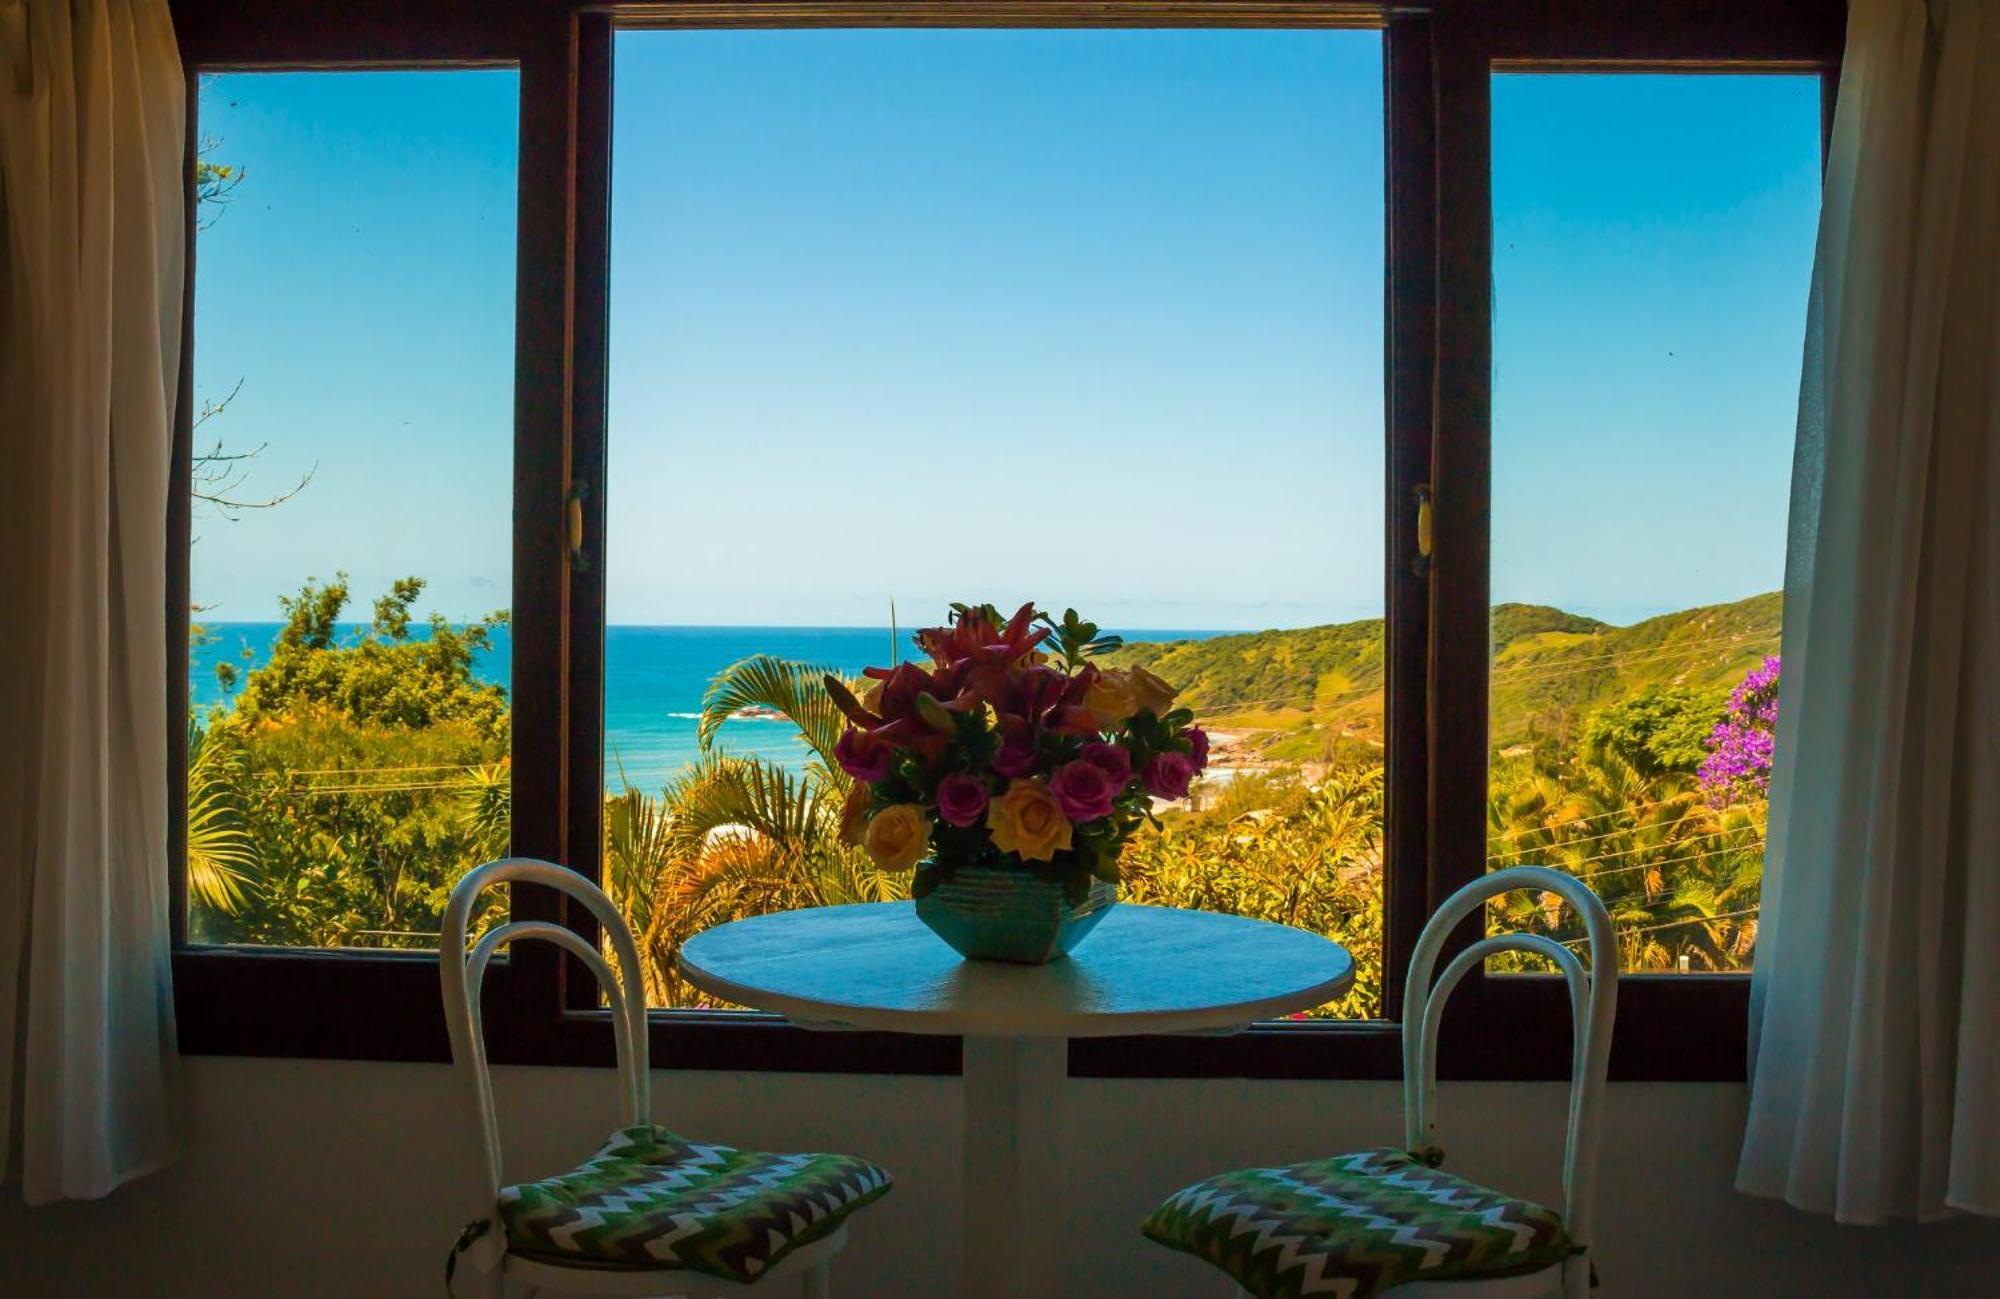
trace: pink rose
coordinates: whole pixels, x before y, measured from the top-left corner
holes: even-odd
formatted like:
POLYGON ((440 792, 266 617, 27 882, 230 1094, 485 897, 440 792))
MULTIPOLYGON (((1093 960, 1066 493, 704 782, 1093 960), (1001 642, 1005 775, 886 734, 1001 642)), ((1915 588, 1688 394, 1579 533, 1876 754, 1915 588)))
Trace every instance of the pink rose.
POLYGON ((1186 797, 1190 781, 1196 773, 1195 764, 1189 756, 1170 750, 1156 755, 1148 764, 1144 772, 1144 782, 1148 791, 1158 799, 1179 800, 1186 797))
POLYGON ((939 782, 936 797, 939 818, 954 826, 964 828, 977 824, 985 814, 989 800, 989 793, 984 783, 976 777, 965 773, 952 773, 939 782))
POLYGON ((1035 752, 1031 744, 1017 741, 1007 741, 1001 746, 992 762, 994 770, 1001 775, 1011 778, 1025 777, 1033 771, 1036 760, 1035 752))
POLYGON ((1191 758, 1197 770, 1204 770, 1208 764, 1210 742, 1208 734, 1200 728, 1191 728, 1184 733, 1184 737, 1192 744, 1191 758))
POLYGON ((1055 771, 1049 783, 1050 792, 1054 795, 1063 813, 1073 822, 1085 822, 1098 819, 1110 814, 1117 789, 1102 768, 1088 761, 1078 760, 1066 764, 1055 771))
POLYGON ((854 779, 871 784, 883 780, 889 773, 894 752, 890 746, 851 726, 844 731, 836 744, 834 755, 841 768, 854 779))
POLYGON ((1129 752, 1121 745, 1099 741, 1095 741, 1082 746, 1081 760, 1102 770, 1115 788, 1121 789, 1131 780, 1132 766, 1129 752))

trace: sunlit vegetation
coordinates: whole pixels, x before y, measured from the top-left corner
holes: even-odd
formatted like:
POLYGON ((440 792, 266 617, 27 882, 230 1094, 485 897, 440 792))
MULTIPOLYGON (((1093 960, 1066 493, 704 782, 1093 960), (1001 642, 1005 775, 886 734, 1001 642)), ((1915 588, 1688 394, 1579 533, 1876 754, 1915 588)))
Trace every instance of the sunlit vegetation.
POLYGON ((371 623, 356 629, 340 622, 351 593, 343 576, 324 584, 310 582, 284 603, 285 620, 267 660, 244 675, 229 704, 215 709, 192 733, 189 787, 190 930, 198 940, 298 946, 420 947, 434 944, 442 907, 452 884, 469 866, 506 851, 509 814, 509 710, 504 689, 476 680, 471 663, 502 616, 460 627, 437 618, 413 627, 411 612, 424 584, 407 578, 375 602, 371 623))
MULTIPOLYGON (((228 682, 231 697, 190 730, 188 872, 192 933, 206 941, 317 946, 428 947, 452 883, 473 864, 506 853, 511 792, 507 693, 476 678, 473 661, 497 619, 461 626, 411 618, 423 584, 408 578, 379 600, 367 625, 342 624, 350 590, 341 578, 299 591, 267 660, 228 682)), ((1488 865, 1544 864, 1576 874, 1603 895, 1618 925, 1626 969, 1741 970, 1754 950, 1777 668, 1775 596, 1617 628, 1529 605, 1496 609, 1495 725, 1488 810, 1488 865)), ((1353 951, 1361 977, 1350 994, 1315 1015, 1379 1015, 1382 983, 1383 774, 1379 722, 1379 623, 1127 649, 1126 659, 1184 673, 1184 696, 1217 731, 1235 726, 1234 747, 1184 805, 1165 806, 1122 855, 1122 896, 1130 901, 1233 912, 1324 932, 1353 951)), ((665 1007, 703 1004, 674 973, 674 954, 691 934, 734 918, 781 909, 906 897, 910 875, 882 870, 840 838, 841 809, 853 784, 832 755, 842 725, 817 666, 758 656, 728 667, 711 684, 698 728, 704 755, 656 790, 616 787, 605 800, 606 886, 638 936, 649 998, 665 1007), (788 765, 724 753, 717 736, 743 710, 782 714, 797 727, 806 761, 788 765)), ((1516 896, 1496 922, 1580 940, 1570 916, 1550 900, 1516 896)))
POLYGON ((909 874, 882 871, 860 849, 840 842, 841 809, 853 784, 832 757, 844 720, 821 683, 827 668, 759 656, 735 664, 717 676, 706 693, 698 733, 705 754, 653 795, 628 786, 606 802, 606 871, 612 894, 638 935, 648 995, 655 1005, 698 1005, 700 997, 675 974, 674 955, 685 940, 700 930, 741 916, 811 906, 886 900, 907 896, 909 874), (716 751, 715 736, 730 716, 745 708, 767 709, 792 719, 812 756, 803 771, 716 751))

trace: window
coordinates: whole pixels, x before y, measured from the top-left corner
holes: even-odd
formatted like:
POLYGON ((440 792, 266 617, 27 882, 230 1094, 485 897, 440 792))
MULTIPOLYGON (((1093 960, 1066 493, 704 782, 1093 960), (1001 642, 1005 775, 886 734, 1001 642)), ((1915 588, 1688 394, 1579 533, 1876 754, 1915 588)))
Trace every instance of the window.
POLYGON ((443 900, 460 873, 508 850, 511 783, 509 640, 517 75, 509 70, 226 73, 204 77, 199 93, 192 509, 186 924, 191 941, 309 947, 434 948, 443 900))
MULTIPOLYGON (((1625 971, 1747 971, 1755 942, 1775 695, 1791 453, 1819 189, 1820 86, 1815 76, 1500 73, 1493 79, 1494 346, 1489 865, 1551 864, 1585 879, 1614 913, 1625 971)), ((1506 927, 1543 928, 1549 919, 1527 895, 1504 899, 1506 927)), ((1554 933, 1572 939, 1582 930, 1563 912, 1554 933)))
MULTIPOLYGON (((767 907, 896 892, 877 872, 719 870, 730 829, 653 845, 690 763, 747 762, 810 780, 790 724, 728 705, 699 739, 707 683, 749 653, 861 668, 959 598, 1073 605, 1129 639, 1230 742, 1216 778, 1134 849, 1132 897, 1262 914, 1331 931, 1359 955, 1364 991, 1314 1018, 1218 1038, 1076 1042, 1071 1070, 1088 1075, 1395 1077, 1402 968, 1432 907, 1490 866, 1550 853, 1613 894, 1637 975, 1621 988, 1615 1076, 1741 1078, 1759 835, 1754 783, 1721 761, 1704 787, 1711 708, 1769 648, 1819 136, 1845 16, 1835 0, 1613 6, 1251 7, 1171 1, 1005 6, 993 29, 935 28, 963 5, 368 6, 292 23, 192 0, 175 9, 197 127, 188 178, 198 215, 171 538, 189 561, 169 574, 191 616, 167 646, 193 744, 176 750, 177 1014, 185 1052, 443 1059, 432 941, 449 882, 502 847, 599 878, 635 918, 653 964, 655 1058, 705 1068, 951 1072, 957 1044, 873 1034, 808 1034, 767 1016, 693 1007, 663 959, 686 929, 767 907), (934 514, 940 477, 1041 502, 1021 526, 914 532, 893 503, 934 514), (1679 763, 1594 806, 1584 752, 1679 763), (1155 538, 1128 568, 1093 566, 1074 532, 1155 538), (1750 601, 1702 632, 1647 620, 1750 601), (1686 911, 1692 878, 1732 889, 1686 911), (1676 798, 1660 836, 1637 820, 1676 798)), ((496 1062, 589 1063, 612 1051, 594 983, 569 958, 532 946, 495 965, 485 1011, 496 1062)), ((1446 1034, 1443 1070, 1482 1078, 1562 1075, 1569 1048, 1554 981, 1502 968, 1469 977, 1470 1026, 1446 1034)), ((493 914, 590 924, 527 886, 493 900, 493 914)))
POLYGON ((909 874, 883 871, 836 836, 849 779, 783 713, 784 690, 758 689, 738 663, 774 660, 809 693, 825 668, 846 674, 912 657, 909 629, 942 622, 952 600, 1078 609, 1127 641, 1107 662, 1145 664, 1177 686, 1215 736, 1209 774, 1126 847, 1124 896, 1137 901, 1238 911, 1316 928, 1348 944, 1363 971, 1356 991, 1326 1014, 1380 1015, 1383 743, 1382 39, 1378 32, 625 32, 616 36, 605 659, 606 875, 647 941, 648 984, 665 1005, 696 999, 671 973, 679 943, 704 927, 763 910, 908 895, 909 874), (823 798, 820 817, 782 818, 783 835, 746 829, 745 770, 787 774, 786 799, 823 798), (704 720, 704 696, 720 680, 751 683, 704 720))

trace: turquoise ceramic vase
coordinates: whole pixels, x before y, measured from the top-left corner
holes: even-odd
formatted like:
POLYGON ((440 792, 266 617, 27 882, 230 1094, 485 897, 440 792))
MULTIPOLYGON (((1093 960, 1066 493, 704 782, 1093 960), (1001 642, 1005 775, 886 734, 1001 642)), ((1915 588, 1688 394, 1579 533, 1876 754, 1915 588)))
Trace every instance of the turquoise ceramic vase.
POLYGON ((1063 884, 1040 880, 1025 870, 963 864, 914 903, 918 917, 945 942, 968 959, 1039 965, 1067 955, 1102 919, 1116 899, 1116 886, 1094 878, 1083 901, 1071 906, 1063 884))

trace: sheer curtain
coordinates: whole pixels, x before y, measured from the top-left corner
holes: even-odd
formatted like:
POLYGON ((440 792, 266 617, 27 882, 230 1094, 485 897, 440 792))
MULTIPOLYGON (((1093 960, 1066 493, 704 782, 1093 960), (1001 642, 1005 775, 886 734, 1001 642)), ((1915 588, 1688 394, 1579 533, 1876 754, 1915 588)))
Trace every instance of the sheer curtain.
POLYGON ((2000 521, 2000 0, 1853 0, 1826 187, 1802 392, 1764 910, 1752 988, 1752 1085, 1738 1188, 1856 1223, 2000 1210, 2000 521))
POLYGON ((166 850, 165 531, 171 424, 179 361, 184 246, 183 149, 185 86, 165 0, 0 0, 0 424, 8 498, 0 507, 0 1034, 0 1142, 29 1202, 100 1196, 170 1155, 166 1074, 172 1043, 166 850))

